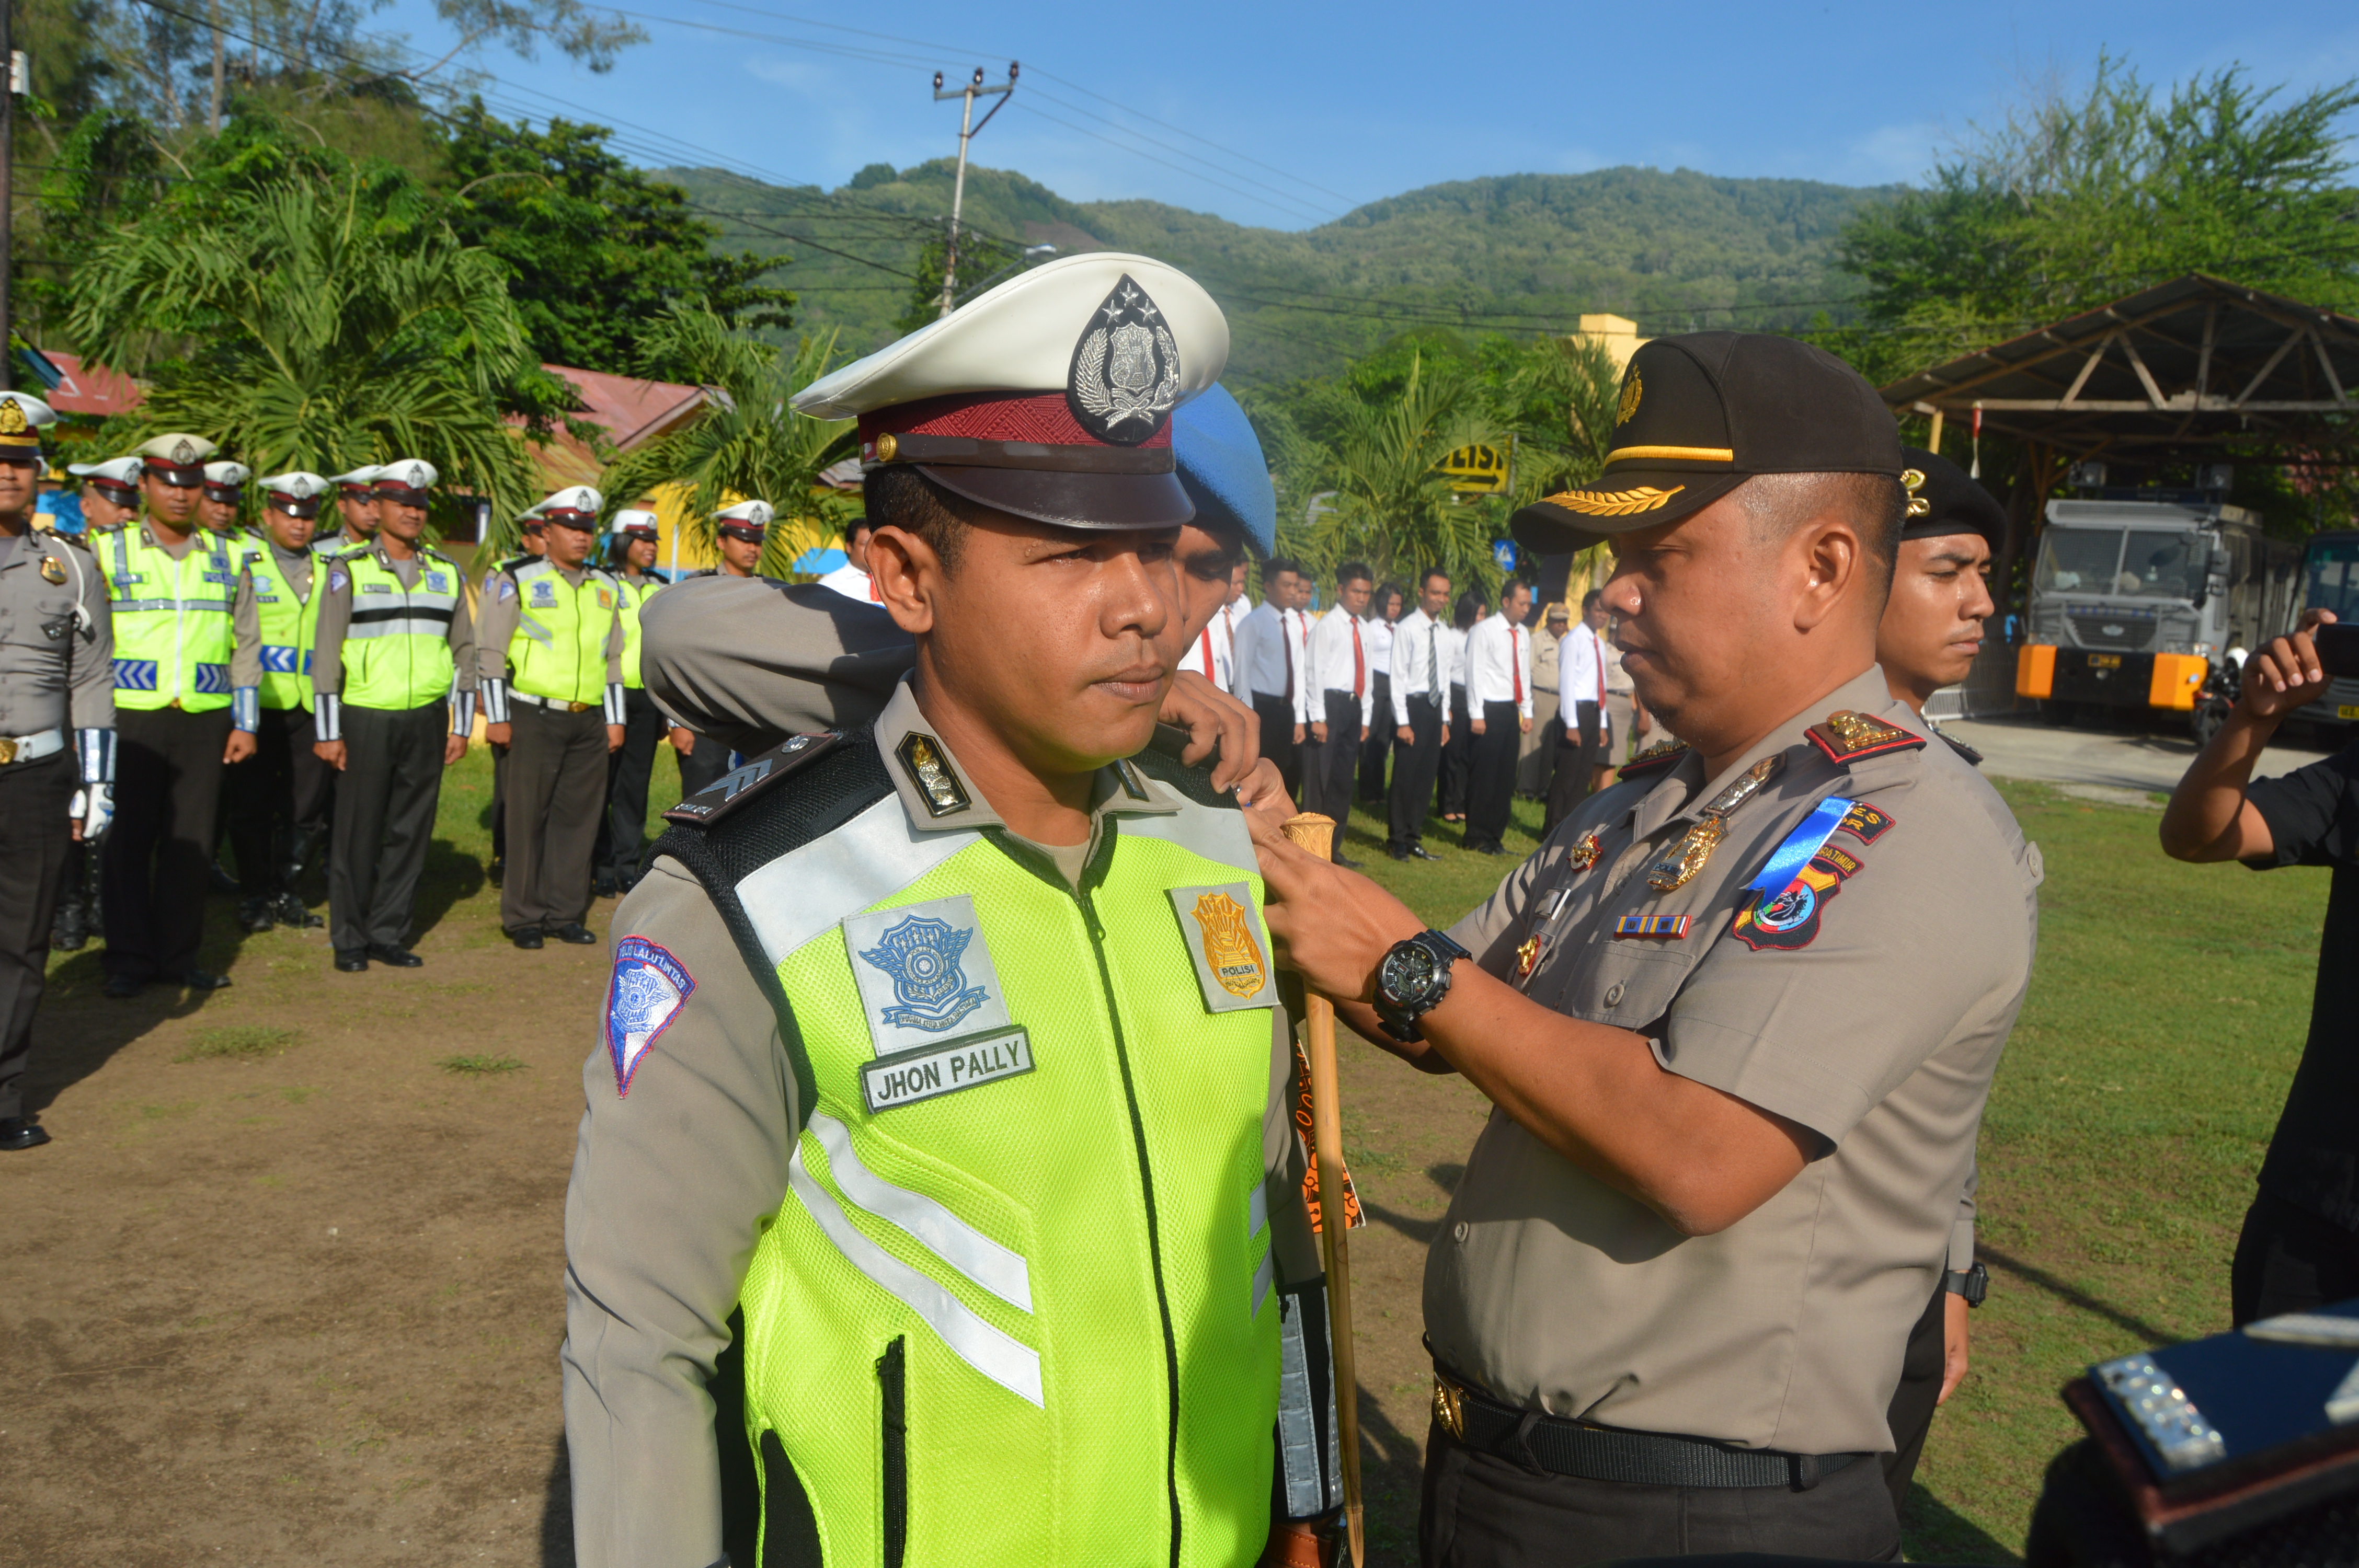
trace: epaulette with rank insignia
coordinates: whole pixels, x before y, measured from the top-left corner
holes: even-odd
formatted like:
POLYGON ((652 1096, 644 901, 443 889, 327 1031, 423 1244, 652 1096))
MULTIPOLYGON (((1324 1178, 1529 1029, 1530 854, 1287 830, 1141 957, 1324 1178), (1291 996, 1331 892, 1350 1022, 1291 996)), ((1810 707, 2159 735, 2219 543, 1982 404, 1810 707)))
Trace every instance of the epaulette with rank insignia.
POLYGON ((1808 737, 1831 761, 1844 765, 1874 756, 1924 748, 1928 741, 1922 737, 1852 709, 1832 713, 1823 724, 1809 727, 1808 737))
POLYGON ((1647 749, 1620 766, 1618 776, 1623 779, 1660 771, 1674 765, 1688 753, 1690 748, 1685 741, 1664 741, 1647 749))
POLYGON ((661 814, 669 821, 694 827, 709 827, 727 817, 780 781, 830 751, 843 739, 842 730, 793 736, 773 751, 750 760, 661 814))

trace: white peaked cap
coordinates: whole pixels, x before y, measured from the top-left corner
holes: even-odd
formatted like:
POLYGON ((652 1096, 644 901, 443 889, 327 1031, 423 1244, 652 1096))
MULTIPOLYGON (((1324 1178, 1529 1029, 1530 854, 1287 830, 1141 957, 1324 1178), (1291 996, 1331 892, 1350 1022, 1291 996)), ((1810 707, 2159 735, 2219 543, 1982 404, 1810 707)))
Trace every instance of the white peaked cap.
POLYGON ((1229 330, 1220 308, 1201 286, 1177 268, 1145 256, 1117 253, 1093 253, 1060 258, 1016 276, 942 319, 810 384, 791 400, 798 412, 825 420, 851 417, 872 410, 953 394, 1060 391, 1066 388, 1079 344, 1103 302, 1126 276, 1154 300, 1178 347, 1179 382, 1174 406, 1195 396, 1220 379, 1229 351, 1229 330))
POLYGON ((205 464, 203 471, 206 482, 223 487, 241 487, 252 478, 252 470, 245 465, 233 461, 217 461, 205 464))
POLYGON ((740 523, 757 527, 766 527, 775 516, 773 506, 766 501, 756 499, 740 503, 715 512, 710 515, 718 523, 740 523))
POLYGON ((107 481, 121 484, 136 484, 143 475, 144 460, 137 456, 126 456, 94 463, 70 464, 67 470, 72 475, 107 481))
POLYGON ((576 485, 556 492, 543 500, 533 511, 544 515, 561 511, 594 514, 603 505, 603 497, 596 488, 585 485, 576 485))
POLYGON ((292 470, 286 473, 266 477, 256 481, 266 492, 285 495, 299 502, 322 494, 333 481, 308 470, 292 470))
POLYGON ((621 533, 644 531, 652 533, 658 530, 659 519, 656 512, 641 509, 624 509, 617 512, 614 519, 613 527, 614 532, 621 533))
POLYGON ((374 470, 374 481, 378 484, 396 484, 416 491, 429 490, 440 481, 439 470, 430 463, 417 458, 401 458, 383 465, 374 470))
POLYGON ((328 478, 327 482, 335 485, 370 485, 379 477, 382 470, 377 465, 368 465, 328 478))

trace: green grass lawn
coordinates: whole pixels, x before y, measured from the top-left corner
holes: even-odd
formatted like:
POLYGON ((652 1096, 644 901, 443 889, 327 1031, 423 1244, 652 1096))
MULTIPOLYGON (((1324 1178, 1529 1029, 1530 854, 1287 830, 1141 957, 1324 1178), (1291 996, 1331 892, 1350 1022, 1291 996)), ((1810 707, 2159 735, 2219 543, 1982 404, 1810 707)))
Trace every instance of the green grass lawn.
MULTIPOLYGON (((2299 868, 2261 876, 2234 866, 2193 867, 2166 860, 2156 844, 2156 812, 2077 801, 2040 784, 1998 785, 2045 858, 2040 951, 2029 996, 1995 1084, 1981 1140, 1980 1244, 1993 1278, 1989 1302, 1973 1314, 1973 1370, 1936 1419, 1905 1523, 1911 1561, 2017 1562, 2047 1461, 2079 1433, 2057 1392, 2091 1362, 2227 1328, 2229 1256, 2306 1030, 2328 874, 2299 868)), ((1433 823, 1426 841, 1443 860, 1398 865, 1384 857, 1381 818, 1356 813, 1348 850, 1429 921, 1446 925, 1488 893, 1510 862, 1465 854, 1433 823)), ((1533 845, 1539 807, 1519 801, 1507 848, 1521 854, 1533 845)))

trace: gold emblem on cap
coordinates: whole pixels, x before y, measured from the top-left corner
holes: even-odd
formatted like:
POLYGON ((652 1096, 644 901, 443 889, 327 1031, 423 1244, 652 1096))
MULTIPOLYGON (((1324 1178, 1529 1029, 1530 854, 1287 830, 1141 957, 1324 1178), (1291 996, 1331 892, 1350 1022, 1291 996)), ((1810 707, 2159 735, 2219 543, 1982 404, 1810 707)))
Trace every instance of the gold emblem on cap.
POLYGON ((0 435, 21 435, 27 431, 29 426, 21 405, 15 398, 0 399, 0 435))
POLYGON ((1214 892, 1199 896, 1192 913, 1202 932, 1206 964, 1223 990, 1241 999, 1258 995, 1267 983, 1263 957, 1245 909, 1224 892, 1214 892))
POLYGON ((1925 484, 1927 477, 1921 470, 1905 469, 1900 475, 1900 481, 1909 493, 1906 514, 1911 518, 1928 515, 1931 510, 1930 499, 1916 493, 1925 484))
POLYGON ((897 438, 890 432, 880 435, 875 440, 875 450, 876 460, 888 463, 895 460, 898 449, 897 438))
POLYGON ((1626 377, 1620 394, 1615 422, 1617 427, 1629 421, 1637 410, 1642 397, 1642 379, 1634 368, 1626 377))
POLYGON ((184 438, 176 443, 172 450, 170 460, 177 465, 188 465, 196 460, 196 449, 190 441, 184 438))
POLYGON ((1681 485, 1664 490, 1644 485, 1618 492, 1594 492, 1569 491, 1547 497, 1545 503, 1587 515, 1601 516, 1628 515, 1660 509, 1672 496, 1687 488, 1681 485))

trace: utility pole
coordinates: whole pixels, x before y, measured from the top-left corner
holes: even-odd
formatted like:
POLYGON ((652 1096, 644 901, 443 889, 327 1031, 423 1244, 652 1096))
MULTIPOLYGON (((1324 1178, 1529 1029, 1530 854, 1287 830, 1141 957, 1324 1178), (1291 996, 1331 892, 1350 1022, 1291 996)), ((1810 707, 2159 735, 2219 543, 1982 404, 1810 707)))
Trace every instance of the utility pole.
MULTIPOLYGON (((5 92, 0 92, 0 390, 14 389, 13 321, 11 288, 13 267, 13 116, 15 98, 20 91, 28 90, 29 81, 20 81, 18 57, 13 47, 12 0, 0 0, 0 62, 5 62, 5 92)), ((28 64, 22 74, 29 77, 28 64)))
POLYGON ((945 91, 943 72, 934 73, 934 100, 962 99, 963 103, 952 210, 948 235, 940 316, 945 318, 953 310, 960 225, 962 212, 963 183, 971 139, 1008 100, 1019 74, 1019 62, 1010 61, 1006 81, 985 85, 984 68, 975 68, 970 82, 961 89, 945 91), (999 98, 978 124, 973 113, 976 98, 995 95, 999 98))

